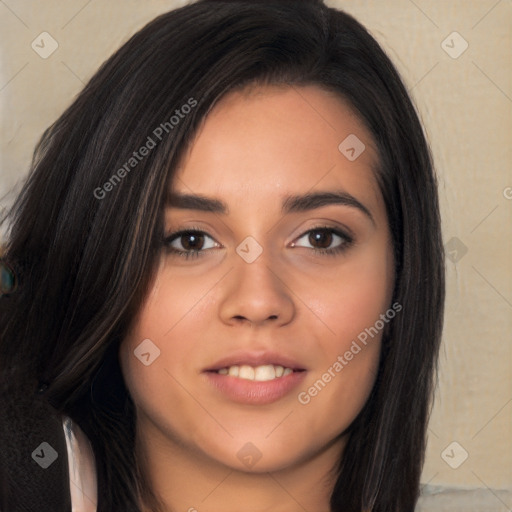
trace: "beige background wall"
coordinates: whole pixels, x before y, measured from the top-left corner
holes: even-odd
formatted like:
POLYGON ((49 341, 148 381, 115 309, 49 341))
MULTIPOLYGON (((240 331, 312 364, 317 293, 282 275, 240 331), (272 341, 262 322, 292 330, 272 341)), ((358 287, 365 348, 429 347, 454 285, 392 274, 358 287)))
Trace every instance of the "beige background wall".
MULTIPOLYGON (((431 142, 439 176, 445 242, 447 250, 448 297, 437 400, 431 421, 427 458, 422 479, 427 486, 418 510, 503 511, 512 510, 512 176, 512 0, 394 0, 390 1, 328 0, 329 5, 347 10, 368 27, 396 63, 417 104, 431 142)), ((33 147, 45 127, 54 121, 80 90, 104 59, 147 22, 158 14, 188 2, 183 1, 89 0, 0 0, 0 115, 0 210, 9 204, 28 168, 33 147), (37 36, 46 30, 58 44, 57 50, 44 60, 30 45, 40 43, 39 52, 49 51, 52 42, 46 35, 44 50, 37 36)))

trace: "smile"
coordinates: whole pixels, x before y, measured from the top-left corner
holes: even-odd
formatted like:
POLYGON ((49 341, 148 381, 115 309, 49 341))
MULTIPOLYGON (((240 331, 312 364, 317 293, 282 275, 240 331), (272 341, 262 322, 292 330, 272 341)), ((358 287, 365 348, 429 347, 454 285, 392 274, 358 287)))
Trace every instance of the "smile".
POLYGON ((279 365, 267 364, 254 367, 247 365, 235 365, 220 369, 216 372, 221 375, 226 375, 252 381, 260 381, 258 382, 268 381, 284 377, 294 372, 294 370, 290 368, 279 365))

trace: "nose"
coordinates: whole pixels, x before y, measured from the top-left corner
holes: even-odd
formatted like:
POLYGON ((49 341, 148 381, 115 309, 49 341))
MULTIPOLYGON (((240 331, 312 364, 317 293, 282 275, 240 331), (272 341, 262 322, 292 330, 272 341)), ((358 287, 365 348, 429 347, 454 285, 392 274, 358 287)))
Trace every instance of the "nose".
POLYGON ((277 326, 285 325, 291 321, 295 314, 295 306, 292 292, 287 286, 276 265, 272 266, 270 261, 264 256, 265 250, 256 261, 249 263, 235 255, 235 267, 229 274, 229 278, 225 283, 219 308, 219 314, 222 321, 227 324, 234 325, 250 322, 251 326, 256 326, 271 323, 277 326))

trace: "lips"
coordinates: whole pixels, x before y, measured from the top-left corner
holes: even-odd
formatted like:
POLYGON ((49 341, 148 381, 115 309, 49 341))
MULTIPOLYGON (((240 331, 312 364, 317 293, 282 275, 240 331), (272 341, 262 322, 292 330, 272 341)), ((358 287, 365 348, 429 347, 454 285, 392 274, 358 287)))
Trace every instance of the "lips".
POLYGON ((220 359, 211 366, 205 369, 204 371, 213 371, 217 372, 222 369, 236 366, 240 367, 246 365, 254 368, 266 365, 281 366, 284 368, 289 368, 294 371, 303 371, 307 369, 291 357, 282 354, 267 352, 238 352, 220 359))
POLYGON ((307 372, 306 368, 291 357, 281 354, 266 352, 243 352, 233 354, 219 360, 203 371, 207 383, 223 396, 231 401, 244 404, 259 405, 272 403, 288 395, 304 378, 307 372))

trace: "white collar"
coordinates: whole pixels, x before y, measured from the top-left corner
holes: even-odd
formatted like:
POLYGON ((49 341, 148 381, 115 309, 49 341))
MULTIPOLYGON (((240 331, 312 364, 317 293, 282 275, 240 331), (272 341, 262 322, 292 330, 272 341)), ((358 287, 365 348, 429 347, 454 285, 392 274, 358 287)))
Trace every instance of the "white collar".
POLYGON ((72 512, 97 512, 97 487, 95 459, 91 444, 89 440, 79 426, 68 417, 63 415, 62 422, 66 440, 70 483, 69 481, 72 507, 72 512))

